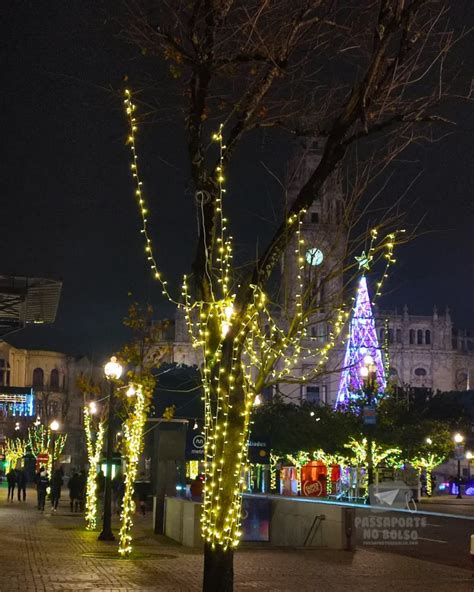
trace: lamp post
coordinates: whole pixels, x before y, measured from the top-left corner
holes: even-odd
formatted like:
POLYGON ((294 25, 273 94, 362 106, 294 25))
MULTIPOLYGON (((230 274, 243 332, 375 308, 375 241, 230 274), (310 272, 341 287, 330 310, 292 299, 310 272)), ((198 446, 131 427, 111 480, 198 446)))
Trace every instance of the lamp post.
MULTIPOLYGON (((364 365, 360 369, 360 375, 363 381, 363 390, 365 398, 364 407, 372 408, 376 387, 376 370, 372 356, 366 355, 363 361, 364 365)), ((364 419, 364 422, 366 426, 367 446, 367 470, 368 486, 372 485, 374 481, 373 452, 373 428, 375 421, 367 415, 364 419)))
POLYGON ((471 476, 471 461, 473 457, 473 453, 471 451, 467 451, 465 454, 465 457, 467 461, 468 477, 469 480, 471 476))
POLYGON ((463 444, 464 438, 462 434, 456 433, 453 438, 455 445, 455 457, 457 460, 457 478, 458 492, 456 498, 458 499, 462 499, 461 488, 461 460, 463 452, 463 444))
MULTIPOLYGON (((54 469, 55 457, 54 459, 55 451, 56 438, 57 430, 58 432, 60 426, 58 420, 54 420, 50 423, 49 427, 52 433, 52 441, 51 462, 51 473, 55 472, 54 471, 54 469)), ((48 477, 50 478, 53 476, 51 475, 48 477)))
POLYGON ((115 540, 111 527, 111 488, 111 473, 112 457, 114 441, 114 435, 112 423, 114 415, 114 380, 118 380, 122 373, 122 367, 117 361, 114 355, 104 367, 104 372, 109 384, 110 391, 109 396, 108 418, 106 448, 106 466, 104 496, 103 519, 102 530, 97 540, 107 541, 111 541, 115 540))

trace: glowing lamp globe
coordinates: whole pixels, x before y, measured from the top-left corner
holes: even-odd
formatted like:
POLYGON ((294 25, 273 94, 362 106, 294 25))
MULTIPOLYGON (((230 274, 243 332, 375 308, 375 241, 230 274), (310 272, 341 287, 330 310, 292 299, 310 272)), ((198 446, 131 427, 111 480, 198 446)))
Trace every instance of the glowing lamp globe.
POLYGON ((110 360, 104 367, 104 373, 108 379, 114 378, 118 380, 121 376, 123 370, 121 365, 117 362, 117 358, 113 355, 110 360))
POLYGON ((427 437, 425 441, 428 445, 431 445, 432 443, 432 439, 428 437, 427 437))
POLYGON ((473 455, 471 451, 467 451, 465 455, 465 457, 467 460, 471 460, 473 457, 473 455))
POLYGON ((89 404, 91 414, 95 414, 97 411, 97 406, 95 402, 93 401, 92 400, 89 404))
POLYGON ((374 360, 372 356, 368 355, 366 355, 363 360, 365 365, 368 366, 372 365, 374 364, 374 360))
POLYGON ((456 433, 453 438, 454 442, 457 444, 459 444, 463 442, 464 438, 461 433, 456 433))
POLYGON ((367 367, 365 366, 364 366, 360 368, 360 376, 363 378, 367 378, 369 374, 369 371, 367 367))
POLYGON ((59 430, 59 422, 57 420, 53 420, 50 424, 50 428, 52 431, 56 431, 59 430))

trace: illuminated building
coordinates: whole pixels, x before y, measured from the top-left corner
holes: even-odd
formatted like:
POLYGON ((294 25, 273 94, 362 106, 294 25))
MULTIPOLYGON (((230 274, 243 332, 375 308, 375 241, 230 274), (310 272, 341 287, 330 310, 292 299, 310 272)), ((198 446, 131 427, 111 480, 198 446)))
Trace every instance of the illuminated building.
POLYGON ((63 458, 66 462, 65 469, 84 466, 86 460, 83 421, 83 397, 76 385, 76 378, 82 374, 102 379, 102 369, 92 367, 88 358, 75 358, 60 352, 17 348, 4 341, 0 341, 0 446, 7 437, 19 436, 26 437, 27 429, 38 419, 44 425, 49 425, 50 421, 56 419, 60 422, 62 431, 68 434, 66 446, 63 452, 63 458), (14 430, 17 423, 18 429, 14 430))

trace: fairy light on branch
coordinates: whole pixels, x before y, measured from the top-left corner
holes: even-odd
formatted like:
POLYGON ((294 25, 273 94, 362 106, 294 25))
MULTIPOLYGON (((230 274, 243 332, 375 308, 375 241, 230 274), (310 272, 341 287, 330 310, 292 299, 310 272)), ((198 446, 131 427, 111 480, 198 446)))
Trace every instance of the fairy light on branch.
POLYGON ((54 450, 52 450, 52 446, 53 442, 51 429, 42 424, 38 425, 35 425, 29 428, 27 437, 28 443, 28 447, 31 452, 36 458, 41 455, 47 455, 48 459, 46 468, 50 477, 52 473, 52 466, 53 458, 58 459, 64 448, 67 438, 67 434, 56 434, 54 440, 54 450))
POLYGON ((28 447, 27 442, 22 439, 18 438, 13 439, 7 438, 5 442, 5 449, 4 447, 5 458, 7 465, 10 469, 15 469, 16 466, 19 460, 24 457, 27 452, 28 447))
POLYGON ((167 282, 162 279, 162 275, 158 268, 151 240, 148 229, 148 209, 143 190, 143 183, 140 178, 139 171, 138 158, 136 146, 136 135, 138 130, 137 121, 135 115, 136 105, 132 102, 130 90, 126 89, 124 92, 125 100, 124 98, 125 111, 129 125, 129 133, 127 141, 131 150, 132 159, 131 168, 132 176, 135 182, 135 195, 141 218, 141 232, 144 238, 146 258, 153 276, 161 285, 162 289, 162 294, 170 301, 177 304, 170 295, 167 286, 167 282))

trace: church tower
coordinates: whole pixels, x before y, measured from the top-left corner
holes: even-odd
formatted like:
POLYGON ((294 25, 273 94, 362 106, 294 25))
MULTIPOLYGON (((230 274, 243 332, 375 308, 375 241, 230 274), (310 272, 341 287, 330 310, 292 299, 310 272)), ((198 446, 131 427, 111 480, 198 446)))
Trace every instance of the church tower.
MULTIPOLYGON (((325 183, 317 198, 307 212, 300 227, 300 255, 304 261, 298 261, 298 237, 294 236, 283 257, 282 266, 282 283, 284 287, 284 300, 287 313, 290 317, 295 310, 296 298, 301 282, 303 286, 303 309, 311 311, 307 330, 308 336, 324 342, 328 331, 327 322, 329 313, 342 303, 343 295, 343 272, 347 241, 347 230, 344 223, 344 203, 340 176, 336 171, 325 183)), ((316 167, 321 157, 322 140, 305 138, 301 140, 291 167, 288 183, 287 202, 288 210, 316 167)))

